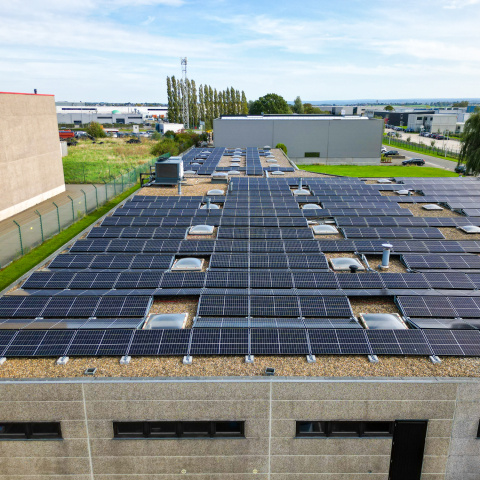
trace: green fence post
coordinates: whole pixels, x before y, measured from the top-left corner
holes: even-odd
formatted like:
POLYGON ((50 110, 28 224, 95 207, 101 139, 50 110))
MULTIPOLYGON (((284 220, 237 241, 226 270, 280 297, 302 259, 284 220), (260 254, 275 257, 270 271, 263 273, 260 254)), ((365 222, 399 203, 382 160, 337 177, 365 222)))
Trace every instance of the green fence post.
POLYGON ((42 217, 38 210, 36 210, 33 212, 39 216, 40 226, 41 233, 42 243, 44 242, 44 238, 43 227, 42 217))
POLYGON ((113 177, 114 187, 114 197, 116 197, 116 181, 115 177, 113 177))
POLYGON ((71 196, 67 195, 67 197, 71 200, 72 212, 72 222, 74 222, 75 221, 74 208, 73 200, 71 196))
POLYGON ((21 228, 18 222, 14 220, 12 221, 17 225, 19 234, 19 238, 21 251, 21 254, 24 255, 23 243, 22 239, 21 228))
POLYGON ((52 202, 56 208, 57 213, 58 229, 59 234, 61 230, 61 228, 59 214, 59 209, 58 205, 54 202, 52 202))
POLYGON ((96 208, 98 209, 99 204, 98 203, 98 191, 96 186, 92 184, 92 185, 95 189, 96 199, 96 208))
POLYGON ((85 191, 82 189, 79 190, 84 194, 85 210, 85 216, 87 213, 87 200, 85 191))
POLYGON ((108 192, 107 183, 106 181, 102 179, 102 180, 104 183, 105 187, 106 203, 108 202, 108 192))

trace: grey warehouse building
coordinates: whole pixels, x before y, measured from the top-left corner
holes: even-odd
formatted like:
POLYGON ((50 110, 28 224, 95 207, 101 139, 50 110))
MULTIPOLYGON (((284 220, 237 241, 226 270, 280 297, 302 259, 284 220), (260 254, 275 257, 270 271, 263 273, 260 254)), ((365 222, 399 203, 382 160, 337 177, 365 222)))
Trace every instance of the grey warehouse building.
POLYGON ((262 147, 266 145, 274 146, 280 143, 285 144, 288 150, 288 155, 293 161, 304 164, 318 164, 316 163, 371 165, 380 164, 383 124, 381 120, 355 116, 338 117, 334 116, 310 115, 266 115, 262 116, 224 116, 214 120, 214 139, 215 147, 226 147, 247 146, 262 147))

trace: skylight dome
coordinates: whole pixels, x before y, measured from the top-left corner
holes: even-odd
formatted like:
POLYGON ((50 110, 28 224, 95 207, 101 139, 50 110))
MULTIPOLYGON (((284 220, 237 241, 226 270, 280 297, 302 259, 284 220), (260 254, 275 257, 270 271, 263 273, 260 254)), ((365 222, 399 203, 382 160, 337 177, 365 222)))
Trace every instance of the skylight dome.
POLYGON ((191 227, 190 226, 189 233, 191 235, 209 235, 213 234, 214 230, 214 226, 208 225, 196 225, 191 227))
POLYGON ((203 264, 204 260, 192 257, 188 257, 179 259, 175 262, 171 269, 173 271, 201 271, 203 264))
POLYGON ((314 234, 319 235, 329 235, 338 234, 338 232, 337 228, 332 225, 320 224, 322 225, 317 225, 313 227, 313 230, 314 234))

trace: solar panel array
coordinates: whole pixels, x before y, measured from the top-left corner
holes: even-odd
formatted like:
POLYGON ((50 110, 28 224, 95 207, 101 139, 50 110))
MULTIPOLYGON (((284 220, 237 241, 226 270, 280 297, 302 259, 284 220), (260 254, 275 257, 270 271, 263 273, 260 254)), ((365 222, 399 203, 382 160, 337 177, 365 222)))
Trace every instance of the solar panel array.
POLYGON ((184 168, 205 176, 225 168, 217 167, 223 154, 245 158, 245 176, 231 178, 227 194, 209 198, 222 208, 206 210, 204 196, 175 196, 135 195, 70 248, 69 252, 57 256, 46 270, 34 272, 22 287, 26 295, 10 295, 0 298, 0 356, 165 355, 323 355, 480 355, 480 256, 480 239, 447 240, 439 228, 478 224, 474 205, 480 197, 478 182, 469 178, 399 179, 393 184, 368 184, 358 178, 318 177, 303 178, 301 187, 310 195, 294 195, 292 191, 301 186, 298 177, 264 178, 264 170, 294 170, 289 167, 262 167, 260 158, 270 155, 268 149, 247 148, 235 149, 191 149, 183 158, 184 168), (396 301, 411 330, 364 330, 355 317, 348 296, 382 295, 387 297, 396 295, 396 301), (154 298, 170 297, 192 295, 199 297, 193 328, 177 330, 140 330, 154 298), (392 244, 392 255, 400 255, 410 273, 371 272, 335 273, 329 270, 326 254, 340 252, 352 256, 357 253, 380 254, 386 241, 392 244), (416 203, 436 203, 464 212, 463 216, 415 217, 406 206, 416 203), (322 222, 334 220, 346 239, 316 239, 308 221, 322 222), (207 258, 207 271, 171 272, 174 261, 186 255, 207 258), (188 228, 193 225, 212 225, 217 227, 215 239, 188 239, 188 228), (408 189, 416 194, 407 197, 394 194, 398 189, 408 189), (318 203, 322 209, 303 209, 305 203, 318 203))

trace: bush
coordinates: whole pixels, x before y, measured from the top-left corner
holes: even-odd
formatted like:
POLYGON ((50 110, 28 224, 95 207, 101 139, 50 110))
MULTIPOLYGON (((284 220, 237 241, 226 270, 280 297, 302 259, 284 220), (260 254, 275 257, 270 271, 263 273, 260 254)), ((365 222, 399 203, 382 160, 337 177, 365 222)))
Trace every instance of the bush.
POLYGON ((87 134, 88 134, 95 138, 105 138, 106 134, 102 127, 99 123, 95 122, 91 122, 85 130, 87 134))
POLYGON ((277 148, 282 149, 285 154, 287 154, 287 148, 284 143, 279 143, 274 147, 277 148))
POLYGON ((178 146, 174 140, 170 139, 164 139, 155 144, 150 150, 151 154, 157 157, 166 153, 170 153, 173 157, 179 154, 179 150, 178 146))

